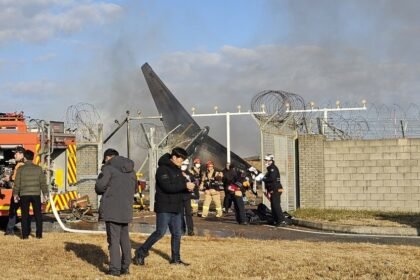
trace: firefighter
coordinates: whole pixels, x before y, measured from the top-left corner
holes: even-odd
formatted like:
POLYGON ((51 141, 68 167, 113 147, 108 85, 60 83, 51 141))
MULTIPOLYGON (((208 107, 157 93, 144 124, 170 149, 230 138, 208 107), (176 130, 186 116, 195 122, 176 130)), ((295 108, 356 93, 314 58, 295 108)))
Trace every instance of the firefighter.
POLYGON ((221 184, 222 184, 221 180, 223 176, 222 172, 215 171, 213 161, 209 160, 206 165, 207 170, 203 173, 200 189, 205 189, 205 195, 203 207, 202 216, 204 218, 208 216, 210 205, 213 200, 216 208, 216 217, 222 217, 222 210, 219 189, 221 184))
POLYGON ((266 165, 267 171, 263 179, 268 196, 269 196, 273 218, 273 225, 277 226, 282 227, 287 225, 286 220, 281 207, 281 195, 283 192, 283 188, 280 179, 280 174, 278 169, 274 161, 274 155, 269 155, 265 156, 264 160, 266 165))
POLYGON ((201 181, 203 174, 201 166, 201 161, 199 158, 195 158, 193 162, 193 166, 191 167, 189 171, 192 177, 193 177, 193 181, 196 186, 194 189, 192 197, 191 202, 192 211, 193 215, 198 215, 198 211, 200 195, 199 189, 201 182, 201 181))
MULTIPOLYGON (((15 201, 13 197, 12 195, 10 203, 8 222, 6 228, 5 235, 14 235, 14 228, 16 224, 17 220, 17 211, 20 207, 21 206, 21 202, 20 200, 16 202, 15 201)), ((16 178, 16 173, 19 167, 21 167, 24 163, 24 155, 25 149, 22 147, 17 147, 15 151, 14 157, 16 164, 14 168, 13 172, 11 176, 5 176, 4 181, 8 182, 9 189, 14 187, 14 182, 16 178)))

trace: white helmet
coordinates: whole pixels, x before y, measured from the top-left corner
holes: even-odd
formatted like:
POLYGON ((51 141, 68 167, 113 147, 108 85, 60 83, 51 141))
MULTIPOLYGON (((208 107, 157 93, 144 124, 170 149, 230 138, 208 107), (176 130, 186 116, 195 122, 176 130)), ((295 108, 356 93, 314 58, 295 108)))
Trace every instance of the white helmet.
POLYGON ((248 170, 248 171, 253 172, 257 172, 257 169, 255 167, 251 166, 248 170))
POLYGON ((182 165, 189 165, 189 159, 188 158, 186 159, 182 162, 182 165))
POLYGON ((269 154, 265 156, 264 159, 266 161, 274 161, 274 155, 270 154, 269 154))

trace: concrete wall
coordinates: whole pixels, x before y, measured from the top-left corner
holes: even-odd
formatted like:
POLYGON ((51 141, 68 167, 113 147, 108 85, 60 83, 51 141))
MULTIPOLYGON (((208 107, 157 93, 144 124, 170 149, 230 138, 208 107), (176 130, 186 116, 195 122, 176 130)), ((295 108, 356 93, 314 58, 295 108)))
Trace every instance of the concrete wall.
POLYGON ((78 183, 77 185, 77 189, 80 195, 88 195, 91 203, 94 209, 96 209, 98 205, 98 199, 94 189, 97 176, 99 174, 98 167, 98 145, 94 144, 83 144, 77 144, 77 179, 78 183))
POLYGON ((317 135, 312 136, 308 135, 309 136, 300 136, 298 140, 299 162, 299 175, 300 197, 300 207, 305 208, 323 208, 325 205, 325 184, 324 161, 324 137, 317 135))
POLYGON ((362 209, 396 211, 420 211, 420 139, 361 140, 337 141, 323 141, 323 150, 318 137, 312 136, 299 137, 300 170, 301 207, 312 207, 350 209, 362 209), (322 192, 319 188, 324 188, 324 203, 322 203, 322 192), (324 176, 324 184, 321 183, 324 176), (320 194, 316 194, 319 189, 320 194))

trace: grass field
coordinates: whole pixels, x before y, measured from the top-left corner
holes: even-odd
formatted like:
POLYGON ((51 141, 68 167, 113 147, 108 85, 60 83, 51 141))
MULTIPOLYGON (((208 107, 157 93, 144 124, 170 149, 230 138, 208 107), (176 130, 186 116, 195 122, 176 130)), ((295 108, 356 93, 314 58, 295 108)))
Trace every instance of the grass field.
MULTIPOLYGON (((184 261, 192 263, 190 267, 169 266, 170 239, 166 237, 157 243, 146 260, 146 265, 141 267, 131 265, 131 275, 120 278, 127 279, 420 279, 420 247, 345 243, 290 241, 263 241, 240 239, 221 239, 205 237, 183 237, 181 254, 184 261)), ((65 233, 45 233, 43 239, 20 240, 18 237, 0 236, 2 251, 0 262, 2 266, 1 279, 113 279, 105 275, 108 265, 108 253, 105 235, 88 235, 65 233)), ((133 250, 145 240, 144 236, 131 234, 133 250)))
POLYGON ((342 224, 351 225, 383 226, 406 227, 413 227, 420 228, 420 213, 408 212, 390 212, 378 211, 356 210, 332 209, 311 209, 307 208, 301 209, 291 212, 294 217, 312 221, 323 221, 342 224))

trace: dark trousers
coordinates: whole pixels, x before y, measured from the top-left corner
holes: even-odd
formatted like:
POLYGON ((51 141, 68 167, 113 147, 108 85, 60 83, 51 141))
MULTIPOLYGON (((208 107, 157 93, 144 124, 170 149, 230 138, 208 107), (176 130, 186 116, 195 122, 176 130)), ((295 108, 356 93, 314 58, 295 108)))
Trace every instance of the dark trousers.
POLYGON ((239 196, 232 194, 235 211, 236 222, 241 223, 247 222, 244 203, 243 198, 242 196, 239 196))
POLYGON ((32 204, 34 214, 36 223, 36 237, 41 238, 43 229, 42 228, 42 219, 41 204, 41 200, 40 195, 31 195, 27 196, 20 196, 21 203, 22 223, 21 221, 22 229, 22 238, 26 238, 30 235, 31 219, 29 212, 30 204, 32 204))
POLYGON ((183 208, 182 227, 182 232, 185 233, 187 232, 190 233, 194 232, 194 228, 192 214, 191 199, 187 199, 183 201, 183 208))
POLYGON ((137 249, 136 255, 146 256, 151 247, 164 236, 169 226, 169 228, 171 235, 171 256, 173 261, 179 261, 180 259, 181 228, 182 220, 182 213, 156 213, 156 229, 148 238, 142 246, 137 249))
POLYGON ((21 206, 21 202, 15 203, 13 195, 12 194, 11 198, 9 210, 9 214, 8 221, 6 228, 6 233, 12 233, 14 232, 14 228, 17 222, 17 211, 21 206))
POLYGON ((281 205, 281 193, 275 191, 271 194, 270 199, 271 207, 274 223, 277 224, 283 221, 285 221, 285 217, 282 210, 281 205))
POLYGON ((223 207, 224 207, 226 212, 228 212, 228 209, 230 209, 232 205, 232 203, 234 199, 234 194, 231 193, 233 192, 228 191, 226 186, 225 191, 225 195, 223 203, 223 207))
POLYGON ((131 262, 131 244, 130 240, 129 235, 128 223, 118 223, 106 221, 106 229, 108 246, 110 257, 109 271, 120 272, 122 269, 127 271, 131 262))

